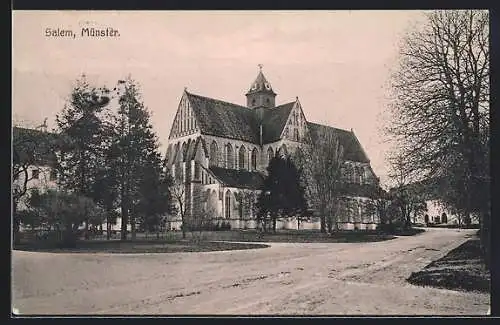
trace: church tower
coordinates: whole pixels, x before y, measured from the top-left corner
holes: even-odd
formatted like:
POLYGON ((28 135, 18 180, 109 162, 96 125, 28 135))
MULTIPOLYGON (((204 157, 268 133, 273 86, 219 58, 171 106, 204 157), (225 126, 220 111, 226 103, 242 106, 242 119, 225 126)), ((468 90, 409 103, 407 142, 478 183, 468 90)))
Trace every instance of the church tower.
POLYGON ((247 107, 255 109, 256 108, 263 108, 261 107, 270 108, 275 107, 275 100, 276 94, 273 90, 270 83, 266 79, 262 72, 262 66, 263 65, 259 64, 259 73, 256 79, 252 84, 250 90, 246 93, 247 101, 247 107))

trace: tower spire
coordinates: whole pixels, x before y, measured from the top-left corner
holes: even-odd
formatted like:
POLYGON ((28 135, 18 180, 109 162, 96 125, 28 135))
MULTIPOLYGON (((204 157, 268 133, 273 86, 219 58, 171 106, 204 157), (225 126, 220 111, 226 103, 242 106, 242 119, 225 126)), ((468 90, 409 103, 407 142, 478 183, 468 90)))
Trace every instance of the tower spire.
POLYGON ((270 108, 275 106, 275 98, 276 94, 273 90, 270 84, 265 77, 262 71, 263 64, 258 63, 259 72, 256 79, 255 79, 246 95, 247 99, 247 107, 253 108, 260 107, 265 107, 270 108))

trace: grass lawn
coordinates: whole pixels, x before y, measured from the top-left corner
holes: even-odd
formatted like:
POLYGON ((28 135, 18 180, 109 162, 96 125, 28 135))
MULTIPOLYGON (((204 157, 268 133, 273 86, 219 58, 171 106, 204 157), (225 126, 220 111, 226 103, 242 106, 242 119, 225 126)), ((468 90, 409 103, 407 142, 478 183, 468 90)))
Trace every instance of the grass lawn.
MULTIPOLYGON (((136 240, 121 241, 117 239, 107 240, 105 235, 89 240, 78 240, 76 248, 54 248, 50 241, 42 240, 24 240, 13 248, 18 250, 56 252, 80 252, 91 253, 95 252, 118 253, 163 253, 186 252, 196 252, 264 248, 270 245, 251 243, 252 242, 322 243, 351 243, 384 241, 397 238, 393 235, 378 231, 339 231, 329 234, 322 233, 318 230, 279 230, 275 233, 271 232, 263 233, 256 230, 234 230, 230 231, 208 231, 187 233, 184 240, 180 231, 163 233, 158 236, 154 234, 137 233, 136 240)), ((419 229, 411 229, 403 231, 396 231, 395 235, 404 236, 415 235, 425 230, 419 229)))
POLYGON ((480 249, 480 240, 477 238, 472 238, 460 246, 450 252, 444 257, 429 264, 422 270, 418 272, 414 272, 406 281, 416 285, 427 286, 456 290, 490 292, 490 274, 485 266, 480 249))
MULTIPOLYGON (((341 243, 372 242, 389 240, 396 237, 376 231, 338 231, 331 235, 322 233, 318 230, 277 230, 277 233, 269 232, 263 233, 256 230, 234 230, 232 231, 209 231, 201 233, 202 239, 209 241, 224 241, 247 242, 277 242, 300 243, 341 243)), ((180 237, 182 233, 175 233, 175 236, 180 237)))
POLYGON ((55 248, 49 244, 45 244, 37 242, 22 243, 14 248, 18 250, 46 252, 59 253, 157 253, 199 252, 234 250, 265 248, 270 246, 263 244, 247 244, 223 242, 201 241, 197 241, 190 239, 183 240, 181 239, 177 240, 153 239, 148 240, 144 239, 137 239, 133 241, 131 240, 124 241, 116 240, 79 240, 75 248, 55 248))

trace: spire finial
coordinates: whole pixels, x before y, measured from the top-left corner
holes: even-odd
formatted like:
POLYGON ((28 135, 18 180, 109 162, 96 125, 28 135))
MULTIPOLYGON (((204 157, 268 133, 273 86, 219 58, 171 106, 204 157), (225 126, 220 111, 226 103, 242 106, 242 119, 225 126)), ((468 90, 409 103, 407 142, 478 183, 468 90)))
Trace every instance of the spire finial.
POLYGON ((264 64, 258 64, 259 70, 260 71, 262 71, 263 65, 264 64))

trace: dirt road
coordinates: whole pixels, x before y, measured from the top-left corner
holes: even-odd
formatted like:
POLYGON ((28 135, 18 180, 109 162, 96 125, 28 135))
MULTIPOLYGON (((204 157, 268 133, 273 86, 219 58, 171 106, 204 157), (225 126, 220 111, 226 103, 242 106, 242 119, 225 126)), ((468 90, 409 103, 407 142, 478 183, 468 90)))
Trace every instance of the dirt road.
POLYGON ((489 295, 413 286, 405 282, 405 278, 464 242, 475 231, 444 229, 430 229, 423 234, 374 243, 290 244, 278 243, 269 248, 240 251, 136 255, 88 254, 57 254, 13 251, 13 306, 22 314, 212 314, 253 315, 271 314, 294 315, 367 315, 485 315, 489 307, 489 295))

